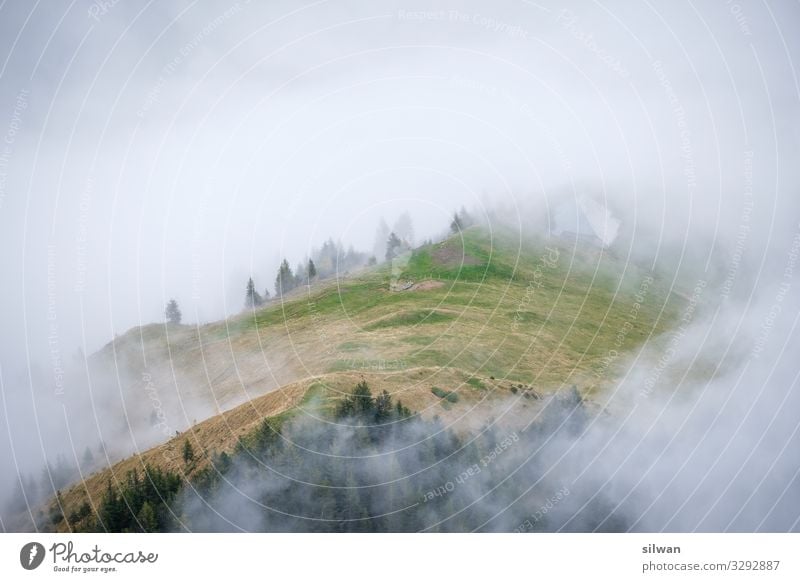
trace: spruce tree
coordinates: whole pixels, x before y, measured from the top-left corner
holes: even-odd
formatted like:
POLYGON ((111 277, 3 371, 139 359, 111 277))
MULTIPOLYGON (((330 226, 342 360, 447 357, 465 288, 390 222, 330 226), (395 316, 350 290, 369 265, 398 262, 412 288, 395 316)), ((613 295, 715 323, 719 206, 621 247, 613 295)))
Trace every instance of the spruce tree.
POLYGON ((184 441, 182 452, 182 456, 184 461, 187 465, 194 460, 194 452, 193 447, 188 439, 184 441))
POLYGON ((256 289, 252 278, 249 278, 247 283, 246 290, 246 295, 245 306, 252 309, 253 308, 258 307, 263 304, 263 299, 256 289))
POLYGON ((125 500, 120 497, 117 492, 112 486, 110 480, 107 483, 107 488, 100 505, 99 510, 99 515, 102 526, 107 532, 120 532, 124 526, 125 518, 127 511, 125 500))
POLYGON ((391 261, 393 259, 398 256, 402 243, 398 236, 393 232, 391 232, 387 241, 386 253, 385 257, 387 261, 391 261))
POLYGON ((312 259, 309 259, 308 264, 307 271, 309 282, 315 278, 317 274, 316 266, 315 265, 312 259))
POLYGON ((375 416, 377 421, 382 421, 386 419, 391 415, 392 409, 391 396, 385 389, 374 399, 375 409, 375 416))
POLYGON ((455 212, 452 221, 450 225, 451 232, 455 234, 459 233, 463 228, 462 222, 458 212, 455 212))
POLYGON ((469 214, 464 206, 462 206, 460 212, 459 217, 460 215, 460 221, 462 228, 467 228, 473 224, 474 222, 470 214, 469 214))
POLYGON ((303 263, 298 263, 295 269, 294 274, 294 287, 299 287, 308 284, 308 276, 307 272, 306 267, 303 263))
POLYGON ((91 468, 94 464, 94 456, 90 448, 87 445, 83 454, 83 462, 84 468, 91 468))
POLYGON ((374 410, 374 401, 372 397, 371 391, 366 381, 363 380, 358 383, 352 394, 355 412, 366 415, 372 413, 374 410))
POLYGON ((166 318, 168 323, 176 325, 180 324, 182 319, 182 315, 177 302, 174 298, 170 299, 166 306, 165 313, 166 318))
POLYGON ((275 284, 276 295, 280 296, 294 288, 295 283, 295 279, 287 260, 284 258, 279 268, 275 284))
POLYGON ((408 212, 403 212, 395 223, 393 231, 406 245, 413 246, 414 240, 414 232, 412 220, 408 212))
POLYGON ((142 530, 143 531, 149 533, 157 532, 159 530, 159 526, 156 511, 152 504, 148 501, 145 501, 142 506, 137 515, 137 520, 142 530))

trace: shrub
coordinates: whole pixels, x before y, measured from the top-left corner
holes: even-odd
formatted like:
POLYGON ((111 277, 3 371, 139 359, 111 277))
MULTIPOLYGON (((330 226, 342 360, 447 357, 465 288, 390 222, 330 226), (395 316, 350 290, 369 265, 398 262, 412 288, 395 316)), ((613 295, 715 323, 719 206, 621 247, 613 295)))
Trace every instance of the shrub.
POLYGON ((459 399, 458 394, 448 391, 442 389, 437 387, 432 387, 431 392, 438 397, 452 403, 456 403, 459 399))
POLYGON ((184 441, 182 452, 182 457, 184 461, 187 465, 194 460, 194 450, 189 440, 188 439, 184 441))
POLYGON ((485 385, 483 383, 479 378, 476 377, 472 377, 467 380, 467 384, 468 384, 473 387, 481 390, 485 389, 485 385))
POLYGON ((431 392, 435 395, 440 398, 444 398, 447 396, 447 392, 437 387, 431 387, 431 392))

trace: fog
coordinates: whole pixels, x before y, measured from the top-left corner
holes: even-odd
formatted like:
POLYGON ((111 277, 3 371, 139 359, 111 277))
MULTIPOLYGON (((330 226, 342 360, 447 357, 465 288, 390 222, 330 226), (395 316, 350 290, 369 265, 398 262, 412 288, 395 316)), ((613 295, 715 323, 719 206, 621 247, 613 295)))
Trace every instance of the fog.
POLYGON ((412 7, 400 2, 295 2, 148 5, 82 1, 61 8, 5 2, 0 10, 0 265, 4 277, 0 302, 0 385, 3 405, 0 426, 0 499, 18 483, 17 472, 39 476, 45 459, 80 457, 86 445, 105 460, 157 442, 158 435, 133 436, 107 419, 120 412, 125 377, 91 377, 85 357, 133 327, 163 320, 166 300, 176 298, 189 325, 219 320, 241 311, 247 277, 271 291, 281 259, 297 264, 330 238, 370 254, 381 218, 391 226, 408 211, 418 241, 442 235, 458 207, 528 235, 551 229, 564 208, 581 207, 619 259, 652 268, 687 295, 702 281, 701 306, 688 315, 679 337, 663 337, 616 362, 621 381, 600 403, 616 421, 598 417, 550 463, 579 493, 560 506, 564 524, 597 491, 634 527, 641 529, 797 529, 797 365, 791 360, 798 347, 796 269, 800 223, 800 177, 795 159, 800 139, 800 86, 794 66, 800 43, 792 27, 800 17, 796 3, 633 6, 624 3, 422 2, 412 7), (717 370, 713 381, 699 384, 685 369, 693 360, 717 370))

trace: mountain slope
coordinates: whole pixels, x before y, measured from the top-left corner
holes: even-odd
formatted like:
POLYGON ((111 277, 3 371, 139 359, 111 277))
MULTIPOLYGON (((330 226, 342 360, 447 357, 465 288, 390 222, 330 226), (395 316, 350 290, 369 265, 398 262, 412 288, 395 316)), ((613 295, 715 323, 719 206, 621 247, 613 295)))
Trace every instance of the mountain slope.
POLYGON ((473 428, 496 416, 535 418, 537 399, 576 383, 585 397, 613 382, 626 353, 670 328, 685 301, 653 275, 596 249, 575 249, 555 241, 525 241, 473 227, 440 243, 425 245, 380 266, 302 288, 255 311, 201 327, 152 325, 133 330, 111 343, 92 358, 93 373, 117 376, 131 450, 141 451, 177 433, 169 442, 113 465, 65 493, 62 504, 67 515, 86 500, 96 503, 106 484, 147 463, 174 471, 186 470, 176 453, 186 438, 191 438, 199 457, 191 470, 201 469, 212 455, 233 449, 239 437, 266 417, 305 412, 300 403, 321 395, 327 400, 351 389, 361 376, 368 378, 373 390, 385 390, 425 417, 439 416, 456 430, 473 428), (496 404, 512 395, 526 406, 512 413, 496 404), (461 395, 453 404, 436 396, 434 388, 461 395))
POLYGON ((256 311, 200 327, 152 325, 131 331, 107 346, 95 360, 96 367, 120 378, 122 393, 138 396, 124 403, 134 419, 151 416, 147 403, 137 411, 139 396, 149 381, 157 390, 176 430, 183 430, 195 420, 215 414, 288 383, 324 373, 351 370, 395 370, 424 366, 454 367, 471 374, 489 375, 554 387, 602 368, 611 345, 620 353, 665 330, 674 319, 680 299, 671 294, 657 281, 650 286, 633 320, 630 311, 646 274, 609 256, 572 254, 570 249, 527 244, 474 227, 439 244, 417 248, 405 265, 403 260, 299 290, 256 311))

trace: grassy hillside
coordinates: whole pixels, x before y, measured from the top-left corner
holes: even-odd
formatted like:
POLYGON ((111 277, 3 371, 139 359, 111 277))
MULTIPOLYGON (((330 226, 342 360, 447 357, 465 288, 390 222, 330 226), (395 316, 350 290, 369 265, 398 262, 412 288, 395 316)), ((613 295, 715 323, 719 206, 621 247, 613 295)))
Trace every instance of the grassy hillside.
POLYGON ((663 286, 655 281, 632 319, 633 297, 647 274, 612 258, 595 253, 573 257, 569 250, 533 244, 523 244, 473 227, 459 237, 416 249, 400 270, 387 265, 323 289, 238 319, 225 330, 225 338, 261 338, 269 356, 275 330, 293 347, 292 365, 303 366, 312 374, 334 371, 383 368, 454 367, 473 375, 501 377, 551 388, 601 368, 611 346, 621 352, 638 345, 649 336, 663 332, 675 317, 678 298, 671 302, 663 286))
POLYGON ((163 423, 173 433, 272 390, 303 379, 338 372, 397 372, 418 368, 454 368, 467 377, 494 377, 534 385, 544 393, 577 382, 586 394, 612 381, 623 358, 608 353, 623 354, 668 329, 687 300, 667 292, 666 283, 657 279, 646 285, 648 273, 599 251, 555 246, 554 241, 524 242, 510 235, 473 227, 438 244, 421 247, 394 261, 297 290, 257 310, 200 327, 153 324, 135 329, 116 339, 92 358, 92 376, 117 385, 120 402, 110 402, 106 409, 119 411, 119 418, 107 419, 108 425, 120 427, 120 437, 131 441, 126 450, 145 447, 163 441, 163 423))
MULTIPOLYGON (((93 358, 94 369, 118 372, 127 424, 134 433, 163 441, 164 435, 154 431, 152 401, 141 397, 143 390, 157 391, 163 417, 177 435, 167 443, 96 474, 62 496, 66 515, 87 500, 95 500, 107 482, 144 463, 172 470, 186 470, 175 453, 187 437, 193 440, 199 457, 190 470, 199 470, 213 455, 233 448, 238 438, 265 417, 308 412, 300 403, 323 402, 351 388, 358 378, 367 377, 374 390, 385 390, 424 417, 439 416, 454 428, 480 426, 489 416, 534 417, 537 400, 574 383, 586 397, 613 381, 626 353, 670 328, 687 300, 667 290, 665 281, 595 249, 572 249, 552 241, 531 242, 473 227, 442 242, 420 247, 389 263, 300 289, 253 312, 201 327, 153 325, 135 329, 112 342, 93 358), (523 406, 512 411, 494 409, 497 395, 514 395, 523 406)), ((144 436, 136 442, 141 451, 148 441, 144 436)))

